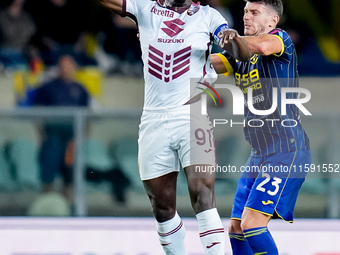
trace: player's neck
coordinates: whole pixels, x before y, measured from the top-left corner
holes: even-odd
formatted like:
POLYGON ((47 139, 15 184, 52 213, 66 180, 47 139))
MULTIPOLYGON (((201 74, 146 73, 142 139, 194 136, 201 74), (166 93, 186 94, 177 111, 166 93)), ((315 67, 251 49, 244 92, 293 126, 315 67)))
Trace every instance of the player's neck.
POLYGON ((176 3, 176 1, 172 0, 159 0, 159 3, 163 6, 167 8, 173 9, 174 11, 179 12, 181 11, 189 8, 191 4, 191 1, 184 1, 184 3, 178 4, 180 3, 176 3))
POLYGON ((276 29, 276 27, 272 27, 270 28, 269 28, 265 30, 262 31, 258 31, 258 32, 252 35, 253 36, 260 36, 268 34, 272 31, 276 29))

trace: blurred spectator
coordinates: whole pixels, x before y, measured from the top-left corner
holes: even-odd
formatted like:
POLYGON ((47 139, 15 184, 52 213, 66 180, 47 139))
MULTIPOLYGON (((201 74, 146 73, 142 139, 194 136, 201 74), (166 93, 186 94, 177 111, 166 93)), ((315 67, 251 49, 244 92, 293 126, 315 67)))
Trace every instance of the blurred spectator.
POLYGON ((85 41, 86 33, 86 12, 79 9, 77 1, 63 0, 35 0, 39 3, 35 3, 36 8, 32 7, 32 11, 36 20, 38 27, 38 36, 37 41, 44 63, 48 66, 56 65, 58 60, 61 55, 66 54, 73 56, 77 63, 81 65, 92 65, 96 64, 93 59, 88 57, 86 53, 85 41))
POLYGON ((238 31, 240 35, 244 35, 244 24, 243 20, 244 10, 244 1, 236 0, 231 0, 230 2, 229 0, 228 8, 232 14, 234 23, 233 24, 232 28, 238 31))
POLYGON ((313 37, 312 32, 305 23, 296 20, 289 14, 291 13, 287 12, 282 15, 282 16, 279 23, 280 28, 284 29, 290 36, 295 46, 296 50, 298 54, 303 50, 313 37))
MULTIPOLYGON (((73 154, 73 146, 74 136, 72 123, 48 123, 43 126, 43 142, 40 151, 41 177, 43 185, 43 192, 52 192, 54 189, 54 182, 57 175, 61 173, 63 180, 63 193, 68 200, 72 203, 73 197, 73 163, 74 159, 73 154)), ((62 55, 58 63, 58 67, 59 71, 58 76, 50 81, 43 84, 35 91, 33 101, 35 106, 58 107, 88 107, 90 99, 88 92, 84 89, 83 85, 75 81, 73 77, 76 70, 76 65, 74 59, 68 55, 62 55)), ((103 173, 93 167, 86 169, 86 176, 87 180, 97 182, 104 180, 110 181, 114 187, 112 187, 113 195, 121 202, 125 202, 125 190, 129 183, 121 171, 114 169, 108 169, 107 173, 103 173)))
POLYGON ((5 69, 11 69, 15 70, 20 69, 27 69, 30 57, 33 51, 31 40, 36 32, 36 26, 31 16, 24 9, 25 0, 12 0, 9 5, 0 12, 0 61, 3 65, 5 69))
MULTIPOLYGON (((40 153, 41 175, 43 186, 43 191, 48 192, 53 191, 55 178, 58 173, 62 174, 64 183, 63 192, 66 198, 67 198, 71 201, 73 196, 72 191, 72 169, 65 165, 64 159, 65 157, 65 152, 68 144, 73 138, 73 127, 71 123, 55 123, 44 125, 43 130, 45 136, 43 142, 40 153)), ((89 95, 82 85, 73 80, 73 75, 76 70, 76 66, 72 57, 70 56, 61 56, 59 63, 59 73, 57 78, 41 85, 35 92, 33 104, 37 106, 46 106, 50 107, 65 106, 70 106, 87 107, 89 103, 89 95)))
MULTIPOLYGON (((325 54, 327 48, 335 50, 331 53, 338 51, 333 48, 332 29, 331 30, 332 25, 325 22, 327 12, 330 13, 329 3, 324 5, 325 8, 321 11, 316 7, 316 2, 308 6, 309 8, 309 13, 315 13, 318 15, 309 15, 313 17, 308 20, 295 17, 292 12, 286 12, 280 22, 280 27, 286 30, 289 34, 294 42, 297 53, 299 64, 299 74, 305 76, 338 76, 340 73, 340 63, 332 60, 325 54), (313 20, 317 20, 319 28, 313 27, 313 20), (326 40, 321 38, 327 38, 326 40)), ((298 3, 294 2, 294 9, 298 3)), ((288 9, 291 6, 287 5, 288 9)))
POLYGON ((338 16, 338 20, 337 25, 338 23, 337 30, 337 36, 339 48, 340 48, 340 16, 338 16))

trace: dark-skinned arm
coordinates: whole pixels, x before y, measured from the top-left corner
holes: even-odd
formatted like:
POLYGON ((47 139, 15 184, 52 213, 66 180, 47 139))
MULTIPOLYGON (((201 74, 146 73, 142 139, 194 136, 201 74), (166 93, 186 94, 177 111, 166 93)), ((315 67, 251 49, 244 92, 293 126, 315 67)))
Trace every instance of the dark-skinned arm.
POLYGON ((251 57, 252 55, 246 41, 240 36, 236 30, 232 29, 228 29, 223 31, 221 31, 219 36, 221 39, 220 46, 230 54, 236 59, 243 61, 248 61, 251 57))

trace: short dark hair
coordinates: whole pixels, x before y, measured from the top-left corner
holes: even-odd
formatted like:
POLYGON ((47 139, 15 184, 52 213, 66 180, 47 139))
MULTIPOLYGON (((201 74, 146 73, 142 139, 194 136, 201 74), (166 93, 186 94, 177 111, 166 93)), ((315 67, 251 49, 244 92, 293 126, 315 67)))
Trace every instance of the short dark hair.
POLYGON ((245 0, 245 2, 249 2, 254 3, 252 2, 260 3, 271 6, 276 12, 277 13, 279 17, 281 17, 283 13, 283 5, 282 0, 245 0))

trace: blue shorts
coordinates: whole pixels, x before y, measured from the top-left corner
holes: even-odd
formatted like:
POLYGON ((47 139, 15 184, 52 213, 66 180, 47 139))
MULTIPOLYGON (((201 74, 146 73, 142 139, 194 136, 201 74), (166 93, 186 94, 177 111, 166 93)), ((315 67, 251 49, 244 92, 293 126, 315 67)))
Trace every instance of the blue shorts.
POLYGON ((263 157, 255 156, 251 155, 248 159, 239 180, 235 195, 231 218, 241 220, 244 207, 267 215, 281 218, 287 221, 293 221, 293 213, 299 190, 305 179, 306 172, 301 170, 303 165, 311 163, 311 154, 310 150, 299 150, 291 152, 271 154, 263 157))

